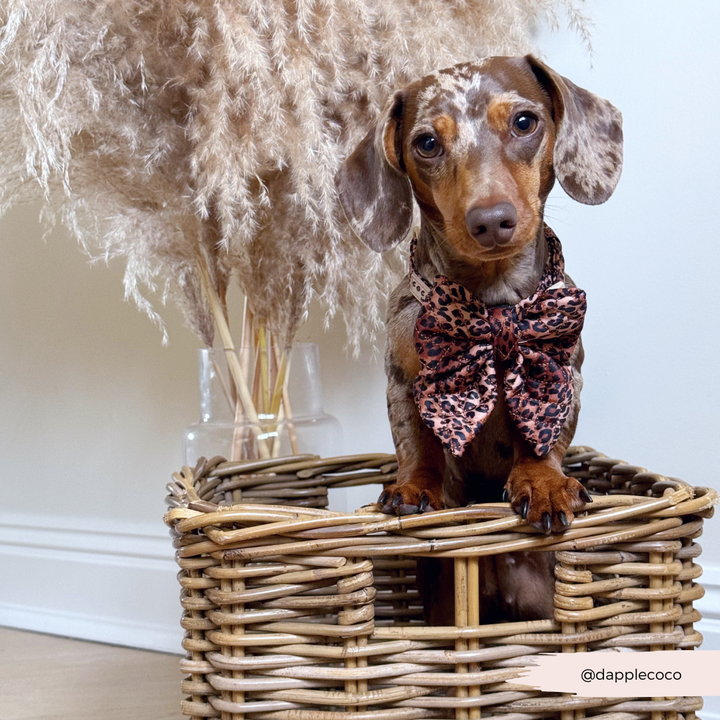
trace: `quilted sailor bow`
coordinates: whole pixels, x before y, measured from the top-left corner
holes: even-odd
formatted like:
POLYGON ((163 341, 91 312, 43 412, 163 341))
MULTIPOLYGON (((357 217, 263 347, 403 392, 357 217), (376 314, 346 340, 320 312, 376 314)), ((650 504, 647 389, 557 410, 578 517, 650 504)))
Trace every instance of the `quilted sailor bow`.
POLYGON ((412 263, 414 245, 411 252, 411 285, 417 294, 418 285, 426 285, 415 329, 415 345, 421 361, 421 369, 414 383, 414 395, 421 417, 449 451, 460 456, 478 433, 495 406, 498 396, 497 359, 501 360, 505 369, 503 386, 507 407, 516 426, 538 456, 546 455, 553 447, 570 411, 573 395, 573 371, 570 360, 582 329, 586 307, 586 294, 578 288, 565 286, 564 263, 559 240, 546 225, 544 231, 548 247, 547 263, 537 291, 514 306, 486 307, 462 286, 441 275, 436 276, 432 288, 417 274, 412 263))

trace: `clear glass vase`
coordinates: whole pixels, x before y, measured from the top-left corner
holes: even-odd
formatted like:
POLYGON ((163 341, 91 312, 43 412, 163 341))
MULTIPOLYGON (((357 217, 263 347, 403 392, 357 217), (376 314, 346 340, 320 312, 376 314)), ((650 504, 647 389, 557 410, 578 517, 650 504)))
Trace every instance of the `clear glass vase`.
MULTIPOLYGON (((224 354, 202 349, 198 350, 200 390, 200 420, 187 428, 184 435, 185 464, 193 467, 201 456, 211 458, 218 455, 230 460, 252 459, 310 453, 325 457, 332 457, 342 453, 342 434, 340 425, 336 418, 324 412, 320 371, 319 347, 315 344, 299 342, 290 349, 287 389, 276 415, 268 410, 269 401, 257 408, 258 423, 251 423, 237 407, 224 360, 224 354)), ((260 372, 260 365, 253 360, 260 372)))

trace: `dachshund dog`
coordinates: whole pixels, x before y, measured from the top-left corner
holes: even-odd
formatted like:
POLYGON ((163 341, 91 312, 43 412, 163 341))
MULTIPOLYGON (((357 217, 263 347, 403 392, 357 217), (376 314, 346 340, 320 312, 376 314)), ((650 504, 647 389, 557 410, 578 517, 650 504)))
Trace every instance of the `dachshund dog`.
MULTIPOLYGON (((494 57, 441 70, 397 91, 377 124, 346 160, 336 176, 339 199, 354 233, 370 248, 381 253, 403 240, 412 229, 414 196, 422 222, 411 251, 412 270, 391 295, 388 312, 386 361, 388 412, 399 464, 397 482, 379 497, 380 510, 399 515, 508 499, 513 509, 542 533, 563 532, 590 497, 577 480, 564 476, 561 463, 575 430, 580 405, 582 346, 579 339, 585 295, 565 276, 559 242, 544 224, 544 204, 556 178, 570 197, 585 204, 601 204, 610 197, 619 179, 622 162, 621 114, 608 102, 572 83, 532 56, 494 57), (536 300, 550 313, 534 320, 521 317, 536 300), (569 325, 554 345, 553 326, 569 325), (482 340, 483 327, 493 336, 482 340)), ((518 554, 485 561, 487 598, 504 596, 508 607, 497 610, 523 619, 548 613, 547 592, 540 600, 527 591, 529 579, 547 573, 546 561, 518 554)), ((425 573, 425 583, 436 590, 445 586, 440 564, 425 573)))

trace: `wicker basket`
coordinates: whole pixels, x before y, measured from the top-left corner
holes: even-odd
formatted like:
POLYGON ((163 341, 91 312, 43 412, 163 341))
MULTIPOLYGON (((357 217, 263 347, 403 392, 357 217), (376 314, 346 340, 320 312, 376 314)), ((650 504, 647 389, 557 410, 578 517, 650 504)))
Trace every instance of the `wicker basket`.
POLYGON ((373 506, 350 515, 326 511, 327 488, 394 481, 396 466, 394 455, 360 456, 321 460, 309 456, 244 463, 201 461, 193 471, 186 467, 169 486, 167 522, 171 529, 181 573, 185 657, 182 712, 194 718, 273 720, 413 720, 423 718, 473 718, 501 716, 506 720, 595 717, 611 720, 694 718, 703 701, 698 697, 637 699, 593 698, 520 691, 511 682, 530 655, 541 652, 583 652, 619 647, 648 650, 696 649, 703 639, 692 625, 701 618, 691 603, 701 597, 698 535, 718 496, 714 489, 696 488, 608 457, 588 448, 576 447, 569 450, 564 469, 594 493, 594 501, 563 535, 539 536, 504 504, 480 505, 400 518, 378 514, 373 506), (478 618, 478 556, 519 550, 556 551, 555 620, 481 625, 478 618), (416 557, 454 557, 456 586, 456 627, 425 626, 415 582, 416 557))

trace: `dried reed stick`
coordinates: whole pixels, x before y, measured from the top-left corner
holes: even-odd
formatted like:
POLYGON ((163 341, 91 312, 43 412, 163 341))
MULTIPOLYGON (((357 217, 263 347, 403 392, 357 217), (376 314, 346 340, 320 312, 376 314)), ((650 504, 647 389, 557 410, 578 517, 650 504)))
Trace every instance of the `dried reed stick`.
MULTIPOLYGON (((253 336, 253 325, 254 317, 249 305, 247 296, 244 296, 243 303, 240 349, 239 355, 242 374, 246 378, 250 379, 252 371, 251 362, 252 356, 249 338, 253 336)), ((250 455, 250 449, 245 446, 247 435, 247 429, 246 425, 247 419, 242 403, 238 401, 238 396, 236 391, 234 407, 235 425, 231 453, 231 460, 240 460, 250 455)))
POLYGON ((269 394, 270 374, 268 351, 268 344, 266 328, 263 324, 260 324, 258 330, 258 349, 260 361, 260 401, 258 405, 266 416, 269 412, 268 401, 269 394))
MULTIPOLYGON (((282 352, 274 345, 270 357, 273 362, 271 363, 274 373, 274 387, 270 404, 270 414, 275 423, 274 429, 277 430, 277 436, 273 439, 272 452, 273 457, 279 456, 281 445, 280 428, 285 418, 285 414, 283 406, 283 392, 286 388, 289 368, 289 348, 282 352)), ((290 439, 294 454, 297 443, 293 425, 289 424, 288 429, 291 435, 290 439)))
POLYGON ((247 296, 245 296, 243 306, 240 357, 243 374, 246 378, 250 378, 252 354, 251 352, 252 346, 252 339, 254 336, 254 315, 249 305, 247 296))
POLYGON ((285 417, 287 424, 291 446, 292 454, 296 455, 300 454, 298 440, 293 421, 287 385, 283 386, 283 404, 285 417))
MULTIPOLYGON (((289 375, 290 349, 282 351, 278 365, 277 375, 275 379, 274 388, 271 401, 270 412, 273 416, 277 416, 279 412, 282 401, 283 389, 287 381, 289 375)), ((275 355, 277 361, 277 352, 275 355)))
POLYGON ((237 394, 233 392, 234 388, 228 384, 218 362, 213 348, 209 348, 212 364, 226 400, 227 401, 231 411, 234 411, 238 403, 232 396, 237 394))
POLYGON ((230 372, 234 380, 247 416, 252 424, 258 447, 258 451, 261 458, 269 458, 270 454, 266 443, 260 436, 258 415, 250 394, 227 322, 223 312, 220 300, 210 278, 206 259, 200 252, 198 265, 200 270, 202 284, 214 319, 221 336, 230 372))
MULTIPOLYGON (((288 386, 290 366, 290 358, 291 348, 286 348, 283 352, 287 357, 285 369, 285 375, 280 386, 285 420, 287 424, 292 454, 299 455, 299 448, 296 431, 293 422, 292 411, 289 398, 288 386)), ((274 350, 277 360, 277 355, 281 352, 276 346, 274 350)), ((282 360, 280 364, 282 367, 282 360)))
POLYGON ((282 423, 284 419, 284 414, 282 406, 276 417, 277 424, 276 426, 277 433, 273 439, 271 449, 271 454, 274 459, 280 456, 281 444, 281 439, 280 432, 277 428, 279 428, 282 423))

